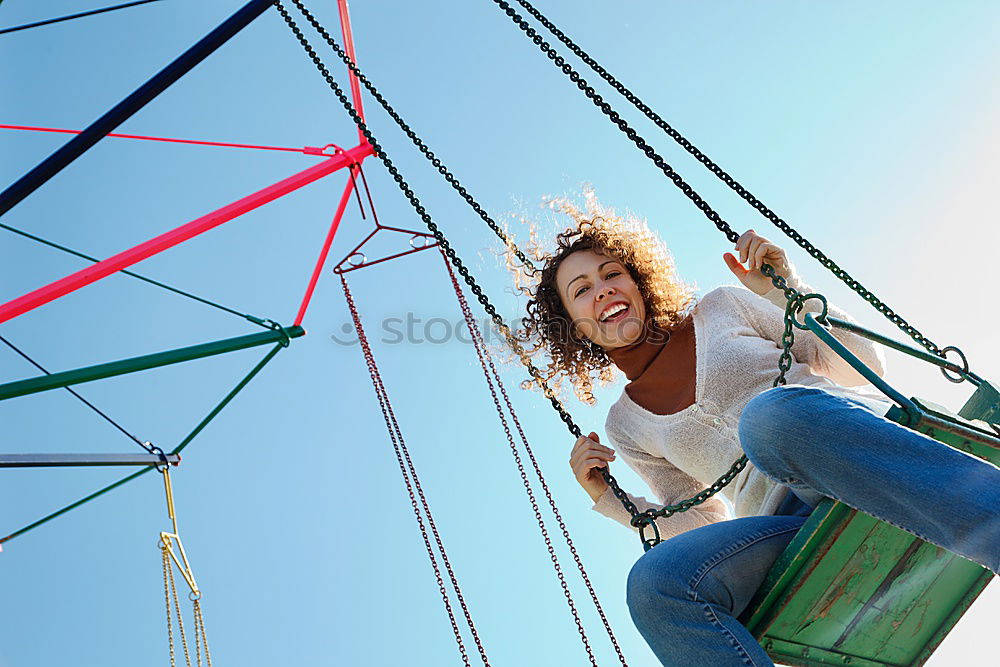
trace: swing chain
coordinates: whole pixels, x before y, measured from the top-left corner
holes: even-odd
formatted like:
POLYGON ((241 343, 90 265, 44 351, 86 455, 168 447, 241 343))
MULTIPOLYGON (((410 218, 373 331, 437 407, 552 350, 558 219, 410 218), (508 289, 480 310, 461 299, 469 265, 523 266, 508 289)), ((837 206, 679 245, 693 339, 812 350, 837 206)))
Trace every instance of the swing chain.
MULTIPOLYGON (((510 330, 424 207, 376 139, 280 0, 274 0, 275 7, 372 148, 373 154, 381 160, 398 186, 448 258, 492 320, 494 324, 539 386, 571 433, 578 438, 582 436, 582 431, 562 405, 555 393, 510 330)), ((676 513, 685 511, 704 502, 733 480, 746 466, 745 456, 740 458, 731 468, 710 487, 697 495, 679 504, 641 513, 607 469, 602 469, 602 474, 615 496, 630 514, 636 527, 649 524, 658 516, 668 517, 676 513)), ((710 218, 714 216, 724 227, 734 244, 739 236, 662 160, 648 144, 644 144, 646 153, 653 159, 657 158, 676 178, 675 182, 694 199, 710 218)), ((789 290, 783 278, 775 274, 776 286, 789 290)), ((306 13, 299 0, 291 0, 300 10, 306 13)), ((643 141, 632 128, 628 129, 637 141, 643 141)), ((319 23, 311 18, 310 22, 315 29, 319 23)), ((506 242, 510 243, 506 236, 502 236, 506 242)), ((576 80, 582 81, 577 73, 576 80)))
POLYGON ((173 631, 172 617, 170 605, 170 566, 169 557, 165 548, 162 549, 163 571, 164 590, 165 594, 166 616, 168 635, 168 640, 170 663, 171 667, 176 667, 175 647, 173 631))
POLYGON ((163 560, 168 632, 168 637, 170 652, 171 666, 175 667, 174 641, 171 622, 171 598, 173 602, 173 612, 175 613, 182 646, 187 667, 191 667, 189 648, 187 640, 173 573, 173 568, 166 544, 161 547, 163 560))
MULTIPOLYGON (((374 155, 381 160, 402 192, 477 299, 489 316, 498 330, 540 387, 572 434, 577 437, 582 436, 582 431, 562 405, 555 393, 548 385, 543 375, 534 365, 521 344, 513 335, 509 328, 478 284, 403 177, 371 132, 291 16, 279 0, 274 0, 275 6, 300 43, 372 148, 374 155)), ((305 11, 298 0, 292 0, 300 10, 305 11)))
POLYGON ((591 663, 597 664, 582 622, 574 602, 564 574, 541 514, 540 508, 502 407, 497 389, 502 397, 551 509, 584 582, 623 667, 627 667, 627 663, 602 607, 553 498, 496 367, 476 324, 471 309, 452 268, 446 261, 445 265, 466 323, 470 330, 471 338, 508 443, 559 582, 591 663))
POLYGON ((518 246, 512 242, 505 232, 490 216, 482 206, 457 179, 453 174, 395 110, 323 26, 304 5, 300 0, 291 0, 298 10, 302 13, 310 24, 334 51, 345 65, 383 108, 414 145, 455 190, 506 245, 525 266, 534 269, 533 264, 518 246))
MULTIPOLYGON (((602 469, 602 474, 615 496, 622 504, 632 517, 630 522, 632 526, 638 529, 644 550, 648 550, 660 543, 661 539, 655 519, 668 517, 688 510, 703 503, 723 489, 745 469, 748 463, 747 457, 743 455, 733 463, 729 470, 710 486, 694 496, 675 505, 667 505, 658 509, 651 509, 641 512, 621 488, 610 474, 607 467, 602 469), (647 539, 644 532, 648 526, 653 529, 653 537, 647 539)), ((760 270, 765 275, 770 278, 774 287, 783 291, 787 301, 785 316, 785 329, 782 339, 782 353, 779 363, 779 374, 774 383, 774 387, 786 384, 785 373, 791 368, 792 360, 791 349, 794 343, 794 328, 807 329, 796 321, 795 316, 803 310, 806 301, 818 298, 823 302, 822 312, 817 320, 825 323, 827 311, 826 299, 819 294, 803 294, 788 285, 784 277, 776 273, 771 265, 763 264, 760 270)))
MULTIPOLYGON (((850 288, 913 340, 935 355, 944 358, 946 353, 817 248, 676 130, 583 50, 526 0, 515 0, 559 40, 642 113, 744 200, 850 288)), ((706 203, 673 170, 567 62, 504 0, 493 0, 512 20, 568 77, 591 100, 679 187, 731 242, 735 243, 740 236, 706 203)))
MULTIPOLYGON (((400 173, 375 138, 280 0, 273 0, 276 8, 372 148, 373 154, 381 160, 398 186, 477 299, 574 436, 581 437, 582 431, 562 405, 557 396, 503 320, 400 173)), ((503 0, 494 0, 570 78, 695 204, 735 245, 740 236, 656 152, 610 105, 503 0)), ((503 230, 492 221, 443 165, 402 120, 299 0, 291 0, 294 4, 374 96, 422 152, 506 244, 526 265, 531 266, 503 230)), ((632 517, 632 524, 640 529, 660 517, 668 517, 705 502, 732 481, 748 464, 745 455, 732 465, 729 471, 701 493, 676 505, 640 512, 605 466, 601 474, 616 497, 632 517)), ((761 269, 788 298, 797 298, 799 294, 766 264, 761 269)), ((793 334, 789 333, 783 341, 788 358, 784 363, 790 368, 790 350, 793 334)), ((658 536, 644 543, 646 550, 660 541, 658 536)))
POLYGON ((448 591, 427 530, 429 526, 444 565, 483 663, 488 667, 490 663, 473 621, 431 511, 384 385, 354 299, 345 276, 340 274, 341 283, 361 349, 386 426, 411 504, 438 586, 453 631, 463 664, 467 667, 472 667, 449 597, 448 591))

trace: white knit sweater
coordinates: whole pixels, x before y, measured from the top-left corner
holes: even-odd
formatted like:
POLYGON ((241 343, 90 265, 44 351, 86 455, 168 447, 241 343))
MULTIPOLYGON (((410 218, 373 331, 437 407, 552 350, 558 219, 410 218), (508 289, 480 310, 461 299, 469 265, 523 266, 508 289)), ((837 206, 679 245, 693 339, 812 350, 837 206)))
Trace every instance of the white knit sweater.
MULTIPOLYGON (((737 423, 744 406, 755 396, 773 386, 780 356, 785 298, 781 290, 773 289, 764 298, 741 286, 722 286, 706 294, 693 309, 696 350, 696 376, 695 403, 680 412, 660 416, 639 406, 624 391, 607 416, 605 430, 619 458, 635 470, 660 500, 659 504, 628 494, 640 511, 682 501, 712 484, 743 454, 738 438, 737 423)), ((792 368, 785 374, 789 384, 814 386, 860 398, 884 414, 891 403, 811 332, 796 329, 792 368)), ((750 464, 720 493, 731 501, 736 517, 773 514, 787 494, 787 487, 776 484, 750 464)), ((656 522, 662 539, 729 517, 725 503, 715 496, 693 509, 656 522)), ((878 374, 883 374, 884 359, 878 346, 857 335, 835 329, 832 334, 878 374)), ((629 526, 629 515, 609 488, 594 505, 593 510, 629 526)), ((789 285, 804 293, 813 292, 793 271, 788 278, 789 285)), ((846 314, 829 304, 829 315, 850 321, 846 314)), ((806 303, 808 311, 817 312, 821 306, 816 299, 806 303)))

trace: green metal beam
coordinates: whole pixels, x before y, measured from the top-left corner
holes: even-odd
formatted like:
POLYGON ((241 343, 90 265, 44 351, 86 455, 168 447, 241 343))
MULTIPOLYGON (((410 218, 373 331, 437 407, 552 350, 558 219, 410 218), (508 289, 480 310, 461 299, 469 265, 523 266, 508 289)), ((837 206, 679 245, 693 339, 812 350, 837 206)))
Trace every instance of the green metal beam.
POLYGON ((961 375, 978 387, 984 380, 974 373, 963 370, 963 368, 948 360, 921 349, 902 343, 852 322, 829 316, 826 319, 837 328, 846 330, 888 347, 961 375))
POLYGON ((11 398, 153 368, 283 341, 305 335, 305 330, 299 326, 293 326, 285 329, 261 332, 118 361, 7 383, 0 386, 0 400, 11 398))

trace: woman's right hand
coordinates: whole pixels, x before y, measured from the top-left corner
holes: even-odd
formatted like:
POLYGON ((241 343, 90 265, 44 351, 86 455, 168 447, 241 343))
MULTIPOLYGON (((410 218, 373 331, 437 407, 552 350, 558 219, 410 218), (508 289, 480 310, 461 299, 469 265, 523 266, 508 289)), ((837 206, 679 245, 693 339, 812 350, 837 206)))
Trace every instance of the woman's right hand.
POLYGON ((601 445, 597 433, 591 432, 588 437, 582 437, 577 440, 573 448, 569 462, 575 477, 579 483, 595 502, 602 496, 609 486, 603 478, 601 469, 607 467, 615 458, 614 451, 601 445))

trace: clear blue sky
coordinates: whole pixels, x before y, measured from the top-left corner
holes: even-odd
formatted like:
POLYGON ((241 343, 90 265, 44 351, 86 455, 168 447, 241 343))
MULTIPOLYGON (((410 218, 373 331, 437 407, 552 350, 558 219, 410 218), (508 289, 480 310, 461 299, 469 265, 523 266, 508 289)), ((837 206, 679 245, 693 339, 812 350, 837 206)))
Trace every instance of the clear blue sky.
MULTIPOLYGON (((999 6, 990 2, 671 2, 591 3, 539 0, 539 7, 660 113, 803 233, 940 345, 961 345, 981 374, 995 377, 1000 357, 986 332, 1000 323, 990 302, 1000 133, 996 131, 999 6)), ((336 278, 325 272, 305 324, 310 334, 282 352, 187 450, 174 482, 180 530, 201 588, 213 657, 217 665, 458 664, 458 656, 359 350, 330 340, 350 319, 336 278)), ((671 246, 682 274, 706 291, 731 279, 721 259, 727 241, 489 2, 355 0, 351 6, 360 64, 394 105, 494 217, 523 233, 521 218, 543 221, 542 195, 573 194, 590 182, 604 203, 644 215, 671 246)), ((378 322, 392 317, 460 318, 441 260, 427 251, 350 275, 397 413, 491 661, 497 665, 574 665, 586 663, 470 346, 460 343, 384 344, 378 322)), ((0 563, 6 613, 0 628, 0 666, 168 664, 157 534, 169 527, 160 480, 151 474, 6 545, 0 563)), ((4 217, 4 222, 97 256, 109 256, 315 163, 303 155, 152 144, 106 139, 4 217)), ((240 6, 239 0, 165 2, 0 37, 0 123, 83 128, 240 6)), ((270 11, 121 127, 120 132, 290 146, 354 143, 356 130, 276 13, 270 11)), ((291 322, 345 180, 339 173, 135 267, 138 271, 259 316, 291 322)), ((0 332, 54 371, 253 332, 251 324, 118 275, 2 325, 0 332)), ((538 458, 631 665, 655 664, 623 605, 625 576, 642 547, 625 529, 593 513, 565 463, 573 441, 545 400, 517 389, 524 372, 510 365, 503 372, 538 458)), ((260 357, 260 349, 80 386, 79 390, 142 438, 171 449, 260 357)), ((368 99, 368 113, 375 133, 506 318, 521 312, 496 254, 499 242, 368 99)), ((0 402, 0 438, 4 452, 133 452, 136 447, 62 391, 0 402)), ((0 533, 7 533, 119 477, 121 470, 6 470, 0 489, 0 533)), ((83 267, 83 262, 5 232, 0 239, 0 299, 7 300, 83 267)), ((737 229, 779 235, 610 91, 607 97, 737 229)), ((1000 598, 991 586, 928 665, 987 665, 1000 598)), ((5 187, 65 142, 65 137, 0 130, 0 182, 5 187)), ((969 391, 892 356, 889 377, 906 391, 958 409, 969 391)), ((803 277, 868 325, 891 334, 888 324, 800 250, 788 250, 803 277)), ((365 169, 383 223, 420 230, 420 222, 376 160, 365 169)), ((90 8, 77 0, 7 0, 0 5, 0 28, 90 8)), ((599 431, 620 384, 602 392, 594 409, 569 401, 580 427, 599 431)), ((582 587, 570 577, 602 665, 616 663, 582 587)), ((330 254, 338 261, 371 227, 351 208, 330 254)), ((35 375, 23 360, 0 349, 0 382, 35 375)), ((334 2, 309 2, 332 32, 338 27, 334 2)), ((646 495, 639 481, 619 465, 614 471, 626 489, 646 495)))

